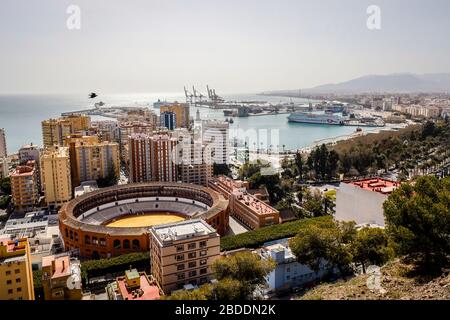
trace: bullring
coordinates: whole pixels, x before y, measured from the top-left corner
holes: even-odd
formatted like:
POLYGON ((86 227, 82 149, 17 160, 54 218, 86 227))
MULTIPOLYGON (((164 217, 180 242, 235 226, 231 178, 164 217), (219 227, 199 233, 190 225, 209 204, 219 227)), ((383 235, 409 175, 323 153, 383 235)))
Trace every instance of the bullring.
POLYGON ((191 184, 159 182, 150 182, 114 186, 97 190, 78 197, 64 204, 59 213, 59 225, 65 249, 77 252, 81 258, 88 259, 106 258, 132 252, 149 250, 149 234, 148 230, 150 226, 180 220, 196 218, 202 218, 222 235, 227 232, 229 215, 228 210, 228 201, 220 194, 206 187, 191 184))

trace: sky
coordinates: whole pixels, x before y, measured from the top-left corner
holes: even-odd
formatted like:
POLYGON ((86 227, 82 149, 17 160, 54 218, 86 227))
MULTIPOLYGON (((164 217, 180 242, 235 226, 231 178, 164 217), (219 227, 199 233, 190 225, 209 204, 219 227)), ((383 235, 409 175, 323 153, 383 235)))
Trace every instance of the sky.
POLYGON ((446 0, 308 0, 125 0, 0 0, 0 94, 25 93, 29 94, 99 92, 107 93, 182 92, 183 86, 214 87, 221 93, 243 93, 269 90, 307 88, 327 83, 339 82, 369 74, 383 74, 403 72, 422 73, 450 72, 450 1, 446 0), (369 16, 366 10, 369 5, 376 5, 380 8, 381 30, 369 30, 366 23, 369 16), (71 4, 80 7, 80 29, 69 30, 66 23, 70 16, 66 10, 71 4))

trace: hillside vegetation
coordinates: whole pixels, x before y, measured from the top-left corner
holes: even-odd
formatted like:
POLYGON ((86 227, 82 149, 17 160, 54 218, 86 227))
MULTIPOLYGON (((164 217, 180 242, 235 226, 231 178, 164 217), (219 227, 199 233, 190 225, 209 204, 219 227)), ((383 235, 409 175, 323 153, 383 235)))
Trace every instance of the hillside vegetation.
POLYGON ((450 299, 450 269, 444 270, 440 276, 416 276, 414 273, 415 266, 397 259, 381 267, 380 284, 380 289, 371 289, 374 275, 372 274, 364 274, 360 275, 333 283, 322 284, 308 291, 297 299, 308 300, 446 300, 450 299))

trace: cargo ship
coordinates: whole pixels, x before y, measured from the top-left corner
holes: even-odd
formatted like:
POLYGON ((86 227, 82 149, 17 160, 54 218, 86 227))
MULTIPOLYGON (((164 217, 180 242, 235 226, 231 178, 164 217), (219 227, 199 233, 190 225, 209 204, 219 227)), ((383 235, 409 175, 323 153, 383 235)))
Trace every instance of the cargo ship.
POLYGON ((307 123, 311 124, 334 125, 345 125, 345 118, 339 115, 322 113, 318 114, 319 113, 300 112, 291 113, 288 117, 288 122, 307 123))

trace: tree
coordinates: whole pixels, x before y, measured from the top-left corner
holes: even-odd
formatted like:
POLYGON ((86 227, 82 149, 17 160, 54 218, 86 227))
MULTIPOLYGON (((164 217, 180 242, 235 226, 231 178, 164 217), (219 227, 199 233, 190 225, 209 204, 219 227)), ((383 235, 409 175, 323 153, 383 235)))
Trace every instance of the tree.
POLYGON ((297 152, 295 155, 295 163, 298 173, 299 177, 299 181, 301 181, 303 180, 304 170, 304 163, 302 155, 300 152, 297 152))
POLYGON ((313 170, 317 179, 332 179, 338 167, 339 157, 338 153, 333 150, 328 151, 326 144, 322 144, 321 146, 316 148, 312 150, 307 160, 307 164, 310 169, 313 170))
POLYGON ((9 177, 7 177, 0 180, 0 187, 1 191, 2 191, 6 194, 11 195, 11 178, 9 177))
POLYGON ((116 185, 118 182, 119 178, 116 173, 115 165, 112 162, 108 169, 107 175, 98 179, 97 178, 97 183, 100 188, 112 186, 116 185))
POLYGON ((184 290, 177 291, 164 299, 177 300, 234 300, 251 299, 255 290, 264 286, 266 281, 265 278, 275 267, 275 262, 272 260, 261 259, 258 255, 248 252, 243 252, 224 258, 216 260, 213 265, 213 270, 218 281, 213 284, 206 284, 197 289, 188 291, 184 290))
POLYGON ((211 284, 206 284, 197 289, 191 290, 180 290, 174 291, 171 295, 167 295, 162 297, 163 300, 210 300, 213 298, 212 295, 212 291, 213 289, 211 284))
POLYGON ((397 253, 411 257, 420 265, 428 269, 434 267, 440 267, 446 263, 450 252, 450 178, 440 180, 433 176, 424 176, 417 179, 414 185, 404 183, 390 195, 383 205, 386 224, 388 234, 393 239, 397 253))
POLYGON ((393 254, 392 248, 389 245, 388 237, 386 233, 383 229, 366 227, 359 230, 356 234, 356 236, 352 246, 353 256, 354 261, 360 263, 363 269, 363 273, 366 273, 366 265, 369 264, 382 265, 388 261, 393 254))
POLYGON ((302 204, 302 207, 306 210, 312 213, 313 216, 316 217, 322 216, 325 214, 321 195, 319 191, 315 189, 314 193, 309 190, 306 191, 305 197, 306 201, 302 204))
POLYGON ((233 288, 241 290, 238 295, 241 299, 246 298, 250 298, 255 290, 265 285, 266 281, 266 277, 275 267, 275 262, 270 259, 261 259, 258 255, 248 252, 242 252, 226 258, 216 260, 213 265, 213 269, 219 282, 226 280, 229 282, 222 282, 221 290, 224 291, 227 284, 233 286, 233 288), (236 286, 236 282, 229 281, 233 279, 238 281, 242 284, 240 288, 236 286))
POLYGON ((220 164, 214 163, 213 166, 213 174, 216 175, 222 175, 229 176, 231 172, 229 165, 225 163, 224 164, 220 164))
POLYGON ((436 128, 435 123, 431 121, 427 121, 423 126, 421 134, 422 139, 426 139, 427 137, 432 136, 435 134, 436 128))
POLYGON ((298 261, 302 264, 306 264, 313 270, 317 272, 323 267, 330 270, 336 267, 342 275, 350 272, 350 265, 352 261, 351 249, 349 245, 355 236, 355 223, 330 221, 317 225, 313 225, 307 229, 302 229, 294 238, 290 240, 290 246, 298 261))

